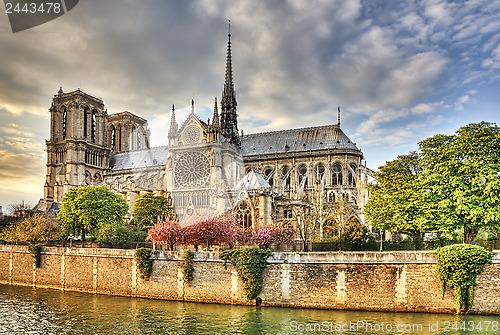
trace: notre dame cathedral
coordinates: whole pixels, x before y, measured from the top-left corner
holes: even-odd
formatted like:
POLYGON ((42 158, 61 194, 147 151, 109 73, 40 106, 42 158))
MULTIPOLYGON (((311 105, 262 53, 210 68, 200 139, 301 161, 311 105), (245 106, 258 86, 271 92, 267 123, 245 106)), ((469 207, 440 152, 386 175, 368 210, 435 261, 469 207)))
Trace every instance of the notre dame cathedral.
POLYGON ((57 211, 64 195, 70 189, 90 185, 105 185, 125 199, 132 208, 135 200, 143 193, 149 192, 170 197, 176 213, 180 217, 206 211, 235 211, 242 217, 245 227, 268 224, 272 222, 291 220, 293 216, 293 206, 318 197, 326 203, 342 199, 353 209, 351 216, 363 223, 362 207, 366 204, 368 195, 366 190, 367 176, 373 174, 363 163, 363 154, 340 128, 340 109, 337 124, 243 135, 237 128, 237 104, 233 82, 231 46, 231 33, 228 38, 225 80, 220 106, 215 98, 212 121, 203 122, 195 113, 194 101, 191 101, 191 113, 180 127, 177 122, 173 105, 167 146, 150 147, 147 120, 126 111, 108 116, 103 100, 80 90, 65 93, 61 88, 54 97, 50 108, 51 118, 50 140, 46 141, 47 155, 47 171, 43 198, 37 206, 40 211, 57 211))

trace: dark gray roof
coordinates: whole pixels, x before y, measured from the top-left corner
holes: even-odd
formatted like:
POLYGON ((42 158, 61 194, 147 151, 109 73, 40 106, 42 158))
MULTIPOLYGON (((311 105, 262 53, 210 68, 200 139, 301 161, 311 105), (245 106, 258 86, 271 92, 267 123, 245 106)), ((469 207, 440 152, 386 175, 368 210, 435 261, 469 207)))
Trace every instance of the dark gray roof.
MULTIPOLYGON (((241 145, 243 157, 268 154, 298 152, 305 152, 332 149, 344 149, 360 151, 356 146, 343 132, 338 125, 320 126, 259 133, 244 135, 241 139, 241 145)), ((148 149, 132 151, 113 155, 110 163, 111 171, 117 171, 138 168, 143 168, 161 166, 165 166, 167 158, 167 146, 161 146, 148 149)))
POLYGON ((293 152, 303 152, 316 151, 330 149, 344 149, 360 151, 356 146, 343 132, 338 125, 321 126, 305 128, 290 129, 278 131, 259 133, 244 135, 241 139, 242 156, 247 156, 282 153, 293 152))
POLYGON ((160 147, 155 147, 148 149, 132 151, 127 152, 123 153, 114 154, 111 159, 110 166, 112 171, 127 170, 127 169, 142 168, 161 166, 165 166, 167 158, 167 146, 162 146, 160 147))

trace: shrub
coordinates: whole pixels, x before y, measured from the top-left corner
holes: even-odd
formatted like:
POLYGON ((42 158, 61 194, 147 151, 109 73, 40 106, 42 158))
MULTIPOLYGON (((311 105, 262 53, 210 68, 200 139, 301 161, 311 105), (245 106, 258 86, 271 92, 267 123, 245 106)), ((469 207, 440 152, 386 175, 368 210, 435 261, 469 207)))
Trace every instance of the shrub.
POLYGON ((135 250, 135 258, 137 263, 137 267, 140 273, 143 280, 149 280, 152 269, 152 265, 153 261, 151 258, 151 252, 152 250, 148 248, 139 248, 135 250))
POLYGON ((271 251, 257 248, 246 248, 244 249, 237 249, 227 250, 221 253, 220 257, 224 262, 224 266, 226 266, 228 261, 233 265, 237 272, 238 276, 243 283, 246 294, 247 300, 250 301, 256 298, 261 291, 263 286, 263 280, 262 273, 267 264, 267 258, 271 256, 272 252, 271 251))
POLYGON ((194 261, 193 263, 194 257, 194 253, 189 250, 185 250, 183 258, 183 267, 182 265, 183 276, 184 280, 188 283, 191 284, 192 281, 194 277, 193 275, 194 271, 194 261))
POLYGON ((352 220, 348 222, 343 231, 341 237, 341 239, 343 250, 362 250, 363 246, 367 243, 368 237, 368 228, 362 224, 357 221, 352 220))
POLYGON ((447 288, 451 289, 456 302, 457 310, 457 315, 463 310, 466 314, 471 310, 473 302, 475 286, 477 286, 476 279, 477 275, 483 272, 486 264, 491 262, 492 254, 488 254, 484 248, 475 245, 463 244, 456 244, 436 249, 435 252, 437 263, 437 271, 441 285, 443 298, 447 288))
POLYGON ((42 247, 41 244, 30 244, 28 247, 28 249, 30 253, 33 257, 33 262, 37 268, 40 268, 41 266, 41 251, 42 247))

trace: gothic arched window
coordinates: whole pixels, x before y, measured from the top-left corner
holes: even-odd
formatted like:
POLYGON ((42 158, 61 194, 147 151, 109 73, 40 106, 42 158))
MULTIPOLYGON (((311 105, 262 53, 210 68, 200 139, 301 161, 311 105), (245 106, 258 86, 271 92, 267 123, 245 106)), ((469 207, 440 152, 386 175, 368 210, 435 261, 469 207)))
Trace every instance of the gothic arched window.
MULTIPOLYGON (((349 170, 348 179, 348 185, 351 186, 356 186, 355 179, 351 170, 349 170)), ((357 168, 356 166, 353 162, 352 164, 350 164, 351 169, 352 169, 355 173, 357 168)))
POLYGON ((120 152, 122 149, 122 127, 123 126, 119 125, 116 132, 117 134, 117 140, 116 145, 117 143, 116 152, 120 152))
POLYGON ((284 191, 289 191, 290 189, 290 170, 288 166, 283 166, 281 170, 281 177, 282 183, 284 186, 284 191))
POLYGON ((66 108, 64 108, 63 113, 63 129, 62 138, 65 139, 66 139, 67 129, 67 113, 66 108))
POLYGON ((273 187, 274 181, 274 176, 273 169, 270 167, 266 167, 264 171, 264 175, 266 180, 270 185, 272 187, 273 187))
POLYGON ((111 127, 111 147, 114 152, 118 151, 117 150, 116 145, 116 130, 113 124, 111 127))
POLYGON ((337 163, 332 166, 332 183, 335 187, 336 186, 342 185, 342 168, 340 164, 338 163, 337 163))
POLYGON ((92 176, 90 172, 89 171, 85 171, 85 184, 88 185, 92 185, 92 176))
POLYGON ((304 187, 307 188, 307 170, 308 170, 305 164, 303 164, 299 166, 298 171, 298 180, 300 185, 302 185, 304 182, 304 187))
POLYGON ((324 165, 320 163, 320 164, 317 165, 316 170, 317 178, 320 183, 322 181, 325 174, 325 169, 324 165))
POLYGON ((241 219, 241 222, 243 229, 252 228, 252 220, 251 209, 247 202, 243 201, 238 205, 236 209, 236 213, 237 217, 241 219))
POLYGON ((93 110, 91 116, 91 142, 94 143, 96 142, 96 112, 97 111, 93 110))
POLYGON ((142 133, 140 129, 138 129, 137 134, 137 149, 141 149, 141 137, 142 133))
POLYGON ((87 107, 85 107, 83 112, 83 116, 84 120, 83 123, 83 135, 84 139, 87 139, 88 133, 88 112, 89 108, 87 107))

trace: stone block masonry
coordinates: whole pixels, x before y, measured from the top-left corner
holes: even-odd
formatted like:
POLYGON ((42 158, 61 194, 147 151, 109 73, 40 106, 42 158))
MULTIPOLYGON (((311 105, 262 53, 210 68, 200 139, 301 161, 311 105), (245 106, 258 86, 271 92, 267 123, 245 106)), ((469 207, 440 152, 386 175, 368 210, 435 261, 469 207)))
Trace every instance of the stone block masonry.
MULTIPOLYGON (((273 253, 264 272, 263 289, 259 296, 262 300, 262 306, 276 306, 302 308, 447 313, 455 313, 455 302, 450 292, 442 299, 434 255, 430 252, 359 252, 325 253, 273 253)), ((152 256, 154 260, 152 274, 148 281, 142 280, 138 272, 133 250, 43 247, 40 269, 33 266, 33 259, 26 246, 0 246, 0 283, 125 296, 196 302, 251 305, 246 299, 242 283, 238 278, 235 270, 230 264, 225 268, 217 252, 194 252, 194 280, 189 284, 184 281, 182 273, 182 252, 168 252, 154 251, 152 256)), ((492 264, 488 264, 483 274, 479 275, 472 313, 500 315, 500 253, 496 251, 492 264)))

